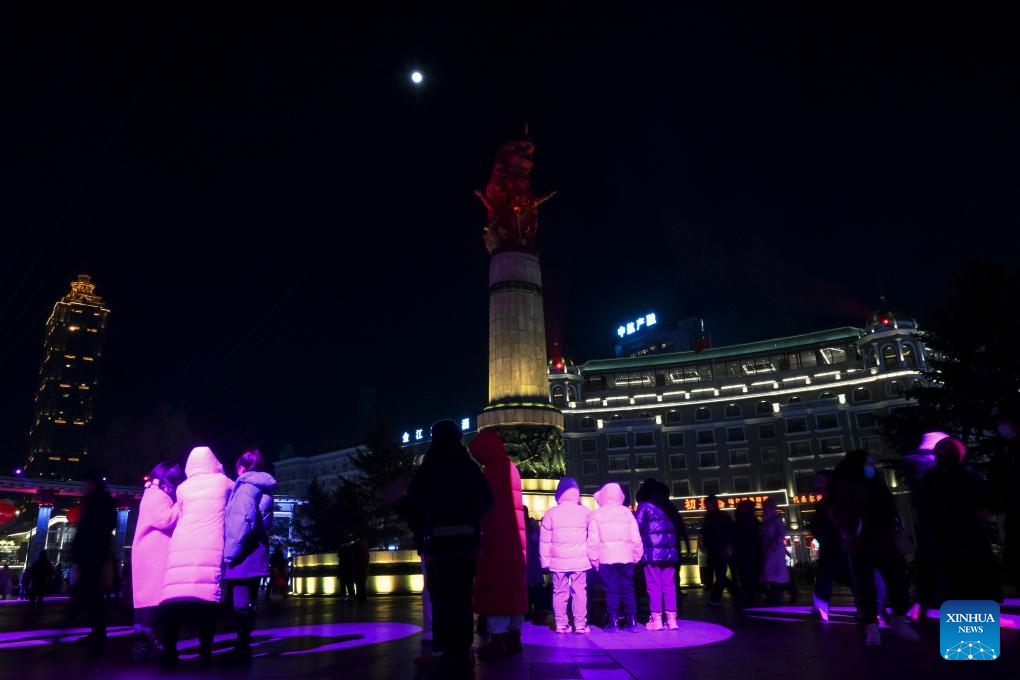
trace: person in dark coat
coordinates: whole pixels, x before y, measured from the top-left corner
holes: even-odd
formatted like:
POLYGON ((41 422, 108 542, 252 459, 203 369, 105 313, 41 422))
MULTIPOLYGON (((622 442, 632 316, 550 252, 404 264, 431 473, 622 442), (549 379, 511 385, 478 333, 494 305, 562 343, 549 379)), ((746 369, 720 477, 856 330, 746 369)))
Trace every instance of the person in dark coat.
POLYGON ((355 580, 355 548, 353 540, 348 540, 338 549, 338 580, 340 587, 340 599, 343 601, 353 601, 356 599, 355 580))
POLYGON ((482 519, 482 535, 473 600, 476 613, 486 616, 490 642, 479 648, 477 653, 480 658, 497 657, 522 652, 521 633, 524 616, 528 609, 526 572, 527 548, 521 480, 518 470, 510 458, 498 433, 492 429, 477 434, 468 447, 471 454, 483 467, 483 472, 493 499, 492 506, 482 519))
POLYGON ((739 595, 735 602, 739 606, 744 607, 753 606, 757 594, 761 588, 760 574, 762 561, 761 548, 762 548, 760 523, 756 517, 754 503, 748 499, 738 502, 735 510, 732 540, 732 572, 737 581, 739 595))
POLYGON ((679 561, 681 539, 689 552, 689 541, 684 521, 669 499, 668 487, 654 479, 646 479, 637 492, 638 507, 636 517, 643 544, 645 566, 644 571, 651 612, 650 619, 644 628, 648 630, 678 630, 677 619, 676 571, 679 561), (666 616, 665 622, 661 619, 664 611, 666 616))
POLYGON ((947 436, 935 445, 935 465, 922 478, 919 508, 932 532, 937 573, 937 601, 973 599, 1001 601, 1002 597, 998 568, 988 535, 988 523, 995 505, 990 488, 983 475, 965 463, 966 448, 961 441, 947 436))
POLYGON ((78 566, 79 573, 76 597, 89 622, 91 631, 83 641, 97 652, 106 641, 106 616, 104 596, 104 575, 112 575, 112 536, 116 526, 117 514, 115 502, 107 490, 105 481, 100 474, 96 473, 84 478, 85 492, 82 504, 82 512, 71 547, 71 561, 78 566))
POLYGON ((877 619, 878 611, 876 587, 876 574, 880 575, 887 589, 887 594, 893 610, 893 631, 902 638, 912 640, 918 638, 916 633, 903 619, 909 608, 909 584, 897 538, 902 531, 902 524, 891 493, 876 468, 873 460, 867 451, 855 450, 847 453, 834 470, 831 482, 831 514, 849 551, 856 588, 857 604, 861 620, 865 628, 865 641, 868 646, 881 645, 881 637, 877 619))
POLYGON ((853 590, 854 586, 850 571, 849 558, 843 548, 843 542, 839 531, 833 522, 830 512, 829 487, 831 475, 828 471, 821 471, 815 474, 815 489, 819 492, 820 498, 815 504, 810 527, 812 534, 819 544, 819 551, 813 595, 813 612, 818 619, 824 622, 829 621, 829 610, 835 579, 841 579, 853 590))
POLYGON ((265 598, 267 602, 271 600, 271 593, 275 589, 282 594, 285 599, 288 597, 288 569, 287 558, 281 547, 277 546, 270 555, 270 579, 266 591, 265 598))
POLYGON ((735 599, 738 595, 734 585, 727 575, 727 570, 732 554, 733 521, 720 509, 716 495, 709 495, 706 500, 706 512, 701 531, 701 535, 707 557, 709 569, 713 575, 713 584, 708 602, 709 606, 721 606, 722 591, 727 588, 735 599))
POLYGON ((1020 399, 1013 396, 996 406, 992 413, 999 438, 997 449, 992 459, 989 471, 989 478, 998 507, 998 511, 1003 513, 1004 544, 1003 559, 1007 577, 1016 589, 1020 589, 1020 491, 1020 408, 1020 399))
POLYGON ((22 582, 23 592, 27 591, 29 603, 32 610, 40 611, 54 570, 44 550, 26 571, 27 580, 23 575, 22 582))
POLYGON ((413 534, 416 548, 426 561, 425 578, 432 606, 433 622, 432 653, 416 658, 416 666, 427 667, 438 663, 448 670, 465 669, 473 663, 470 652, 473 636, 472 591, 480 542, 482 517, 491 507, 493 499, 484 475, 461 442, 461 429, 453 420, 442 420, 432 426, 430 446, 412 480, 400 507, 413 534))
POLYGON ((525 506, 526 537, 527 541, 527 578, 528 600, 528 612, 530 620, 539 625, 543 625, 547 610, 545 592, 545 584, 540 553, 540 538, 541 530, 539 522, 530 516, 529 510, 525 506))
POLYGON ((273 493, 276 486, 276 479, 264 470, 265 464, 259 450, 242 453, 236 464, 237 478, 225 508, 225 537, 223 558, 225 563, 224 579, 231 593, 237 632, 232 661, 243 665, 251 661, 251 634, 254 628, 257 610, 258 590, 262 579, 270 574, 269 564, 270 558, 269 546, 273 515, 273 493))

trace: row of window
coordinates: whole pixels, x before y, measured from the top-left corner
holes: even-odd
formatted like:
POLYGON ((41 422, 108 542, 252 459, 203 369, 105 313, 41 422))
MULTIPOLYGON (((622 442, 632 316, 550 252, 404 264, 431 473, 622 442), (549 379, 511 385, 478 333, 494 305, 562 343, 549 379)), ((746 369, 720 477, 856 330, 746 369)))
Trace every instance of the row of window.
MULTIPOLYGON (((788 455, 791 459, 815 455, 816 451, 820 455, 840 454, 845 451, 842 437, 819 439, 816 448, 811 440, 788 443, 788 455)), ((641 454, 633 454, 633 465, 631 454, 615 455, 608 456, 608 472, 625 472, 647 470, 655 470, 659 468, 658 455, 653 453, 641 454)), ((699 469, 720 467, 720 451, 704 451, 696 454, 699 469)), ((728 462, 730 466, 750 465, 749 449, 732 449, 726 451, 729 458, 728 462)), ((773 446, 758 447, 761 464, 773 464, 779 462, 779 447, 773 446)), ((683 471, 688 469, 688 455, 675 453, 668 455, 669 471, 683 471)), ((586 476, 594 476, 599 474, 599 459, 582 459, 582 474, 586 476)), ((877 440, 863 440, 861 447, 876 453, 880 450, 877 440)))
MULTIPOLYGON (((679 498, 693 496, 691 480, 687 479, 671 480, 670 486, 671 496, 679 498)), ((700 481, 700 495, 707 495, 724 493, 724 489, 718 478, 707 478, 700 481)), ((748 493, 752 491, 752 481, 750 476, 732 476, 731 481, 731 493, 748 493)), ((772 491, 786 488, 782 475, 764 475, 764 489, 772 491)), ((620 484, 628 500, 633 500, 634 496, 633 492, 634 486, 631 482, 623 481, 620 484)), ((599 489, 601 485, 584 485, 583 493, 591 495, 599 489)))
MULTIPOLYGON (((853 403, 865 403, 873 400, 872 392, 868 387, 857 387, 852 394, 853 403)), ((768 416, 774 413, 773 402, 766 400, 761 400, 754 405, 754 416, 768 416)), ((886 385, 887 397, 901 397, 905 392, 905 385, 900 381, 892 381, 886 385)), ((724 417, 728 419, 744 417, 741 405, 735 402, 725 405, 724 410, 724 417)), ((673 409, 664 414, 663 421, 667 425, 683 424, 683 419, 681 410, 673 409)), ((709 406, 702 406, 695 410, 694 420, 703 422, 714 420, 714 414, 709 406)), ((581 429, 594 429, 597 424, 595 416, 584 416, 581 420, 581 429)), ((819 395, 818 401, 834 401, 838 398, 831 392, 824 392, 819 395)), ((637 418, 643 420, 650 420, 654 418, 651 412, 644 411, 638 414, 637 418)), ((790 404, 802 403, 802 397, 794 395, 789 397, 785 403, 790 404)), ((623 414, 617 413, 609 417, 609 422, 624 420, 623 414)), ((922 383, 915 379, 913 385, 915 389, 921 387, 922 383)))
MULTIPOLYGON (((815 415, 815 430, 834 430, 840 427, 837 413, 815 415)), ((797 434, 809 432, 807 417, 785 418, 786 434, 797 434)), ((725 442, 730 443, 747 442, 746 426, 725 428, 725 442)), ((607 433, 607 449, 628 448, 628 433, 607 433)), ((655 447, 654 431, 634 432, 634 447, 655 447)), ((686 432, 667 432, 665 435, 667 448, 682 448, 686 442, 686 432)), ((758 439, 763 440, 777 439, 777 432, 775 423, 765 423, 757 425, 758 439)), ((707 429, 695 431, 696 442, 699 446, 716 444, 715 429, 707 429)), ((858 428, 864 429, 877 427, 877 416, 871 412, 856 414, 858 428)), ((598 452, 598 439, 594 437, 581 438, 581 451, 587 453, 598 452)))

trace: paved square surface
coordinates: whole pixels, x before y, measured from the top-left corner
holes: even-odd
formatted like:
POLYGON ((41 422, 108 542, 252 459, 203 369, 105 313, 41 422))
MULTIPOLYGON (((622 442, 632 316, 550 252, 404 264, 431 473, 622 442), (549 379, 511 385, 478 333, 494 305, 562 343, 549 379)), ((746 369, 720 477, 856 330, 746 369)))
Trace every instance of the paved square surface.
MULTIPOLYGON (((477 663, 474 678, 532 678, 548 680, 595 680, 679 678, 759 680, 763 678, 855 678, 860 680, 985 677, 1020 677, 1020 645, 1014 625, 1020 616, 1020 601, 1004 607, 1001 657, 993 662, 963 667, 939 658, 937 621, 922 629, 920 642, 903 643, 886 630, 881 648, 865 648, 849 601, 836 602, 831 623, 815 623, 807 605, 735 611, 727 603, 721 610, 706 607, 704 593, 688 591, 681 605, 681 630, 675 631, 606 634, 596 629, 590 636, 556 634, 548 629, 526 624, 523 655, 497 662, 477 663)), ((227 677, 236 678, 421 678, 444 677, 437 673, 416 671, 411 661, 427 644, 420 632, 420 600, 412 597, 390 597, 359 603, 293 598, 261 607, 255 639, 257 657, 250 668, 199 670, 194 658, 194 640, 182 644, 182 667, 173 673, 130 663, 130 611, 126 605, 114 606, 110 621, 110 639, 103 655, 95 660, 73 641, 84 632, 82 621, 73 619, 67 600, 49 601, 41 614, 31 614, 23 603, 0 602, 0 678, 48 678, 70 680, 86 677, 109 678, 227 677)), ((220 623, 217 648, 226 650, 233 638, 227 611, 220 623)))

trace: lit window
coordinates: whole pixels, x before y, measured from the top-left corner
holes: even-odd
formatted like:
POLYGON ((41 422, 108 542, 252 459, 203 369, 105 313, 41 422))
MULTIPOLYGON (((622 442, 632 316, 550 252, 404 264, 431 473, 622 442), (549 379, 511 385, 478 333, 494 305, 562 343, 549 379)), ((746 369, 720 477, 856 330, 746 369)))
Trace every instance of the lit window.
POLYGON ((757 403, 755 407, 755 413, 758 415, 768 415, 772 413, 772 407, 770 402, 763 400, 757 403))
POLYGON ((711 420, 711 413, 708 407, 700 407, 696 412, 695 418, 700 421, 711 420))
POLYGON ((725 417, 730 418, 738 418, 742 415, 740 405, 735 403, 731 403, 725 407, 725 417))
POLYGON ((68 330, 72 332, 75 332, 79 330, 79 327, 75 325, 73 325, 68 327, 68 330))

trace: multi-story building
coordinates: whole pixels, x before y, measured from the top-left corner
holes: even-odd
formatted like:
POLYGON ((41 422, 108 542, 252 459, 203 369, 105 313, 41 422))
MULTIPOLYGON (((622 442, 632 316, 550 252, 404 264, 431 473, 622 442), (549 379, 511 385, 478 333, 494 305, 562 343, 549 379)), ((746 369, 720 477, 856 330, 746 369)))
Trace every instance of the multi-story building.
POLYGON ((278 484, 276 493, 282 496, 297 498, 307 498, 309 487, 314 479, 326 493, 333 493, 343 481, 358 473, 353 464, 352 456, 367 449, 363 446, 356 446, 309 456, 297 456, 281 459, 274 464, 275 476, 278 484))
POLYGON ((95 290, 96 286, 88 275, 81 274, 71 284, 71 290, 56 303, 46 323, 45 351, 39 374, 39 387, 35 398, 36 410, 30 433, 30 450, 24 469, 31 476, 73 479, 86 467, 88 452, 88 438, 93 417, 105 331, 110 311, 95 290))
MULTIPOLYGON (((641 481, 651 476, 667 482, 681 511, 703 510, 705 495, 716 494, 725 502, 743 496, 773 496, 785 509, 790 530, 800 529, 815 499, 814 472, 834 466, 848 449, 862 448, 872 452, 878 462, 893 457, 879 434, 879 417, 907 403, 906 392, 921 381, 927 355, 914 321, 899 320, 889 312, 877 312, 865 329, 847 327, 752 343, 677 353, 655 353, 592 361, 550 369, 550 399, 564 412, 568 468, 588 494, 607 481, 619 482, 632 500, 641 481)), ((896 488, 896 477, 887 471, 889 484, 896 488)))

